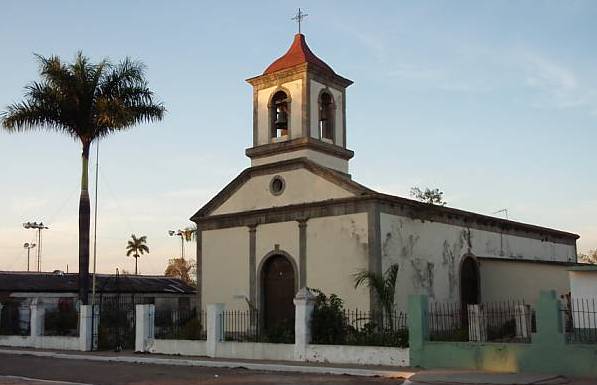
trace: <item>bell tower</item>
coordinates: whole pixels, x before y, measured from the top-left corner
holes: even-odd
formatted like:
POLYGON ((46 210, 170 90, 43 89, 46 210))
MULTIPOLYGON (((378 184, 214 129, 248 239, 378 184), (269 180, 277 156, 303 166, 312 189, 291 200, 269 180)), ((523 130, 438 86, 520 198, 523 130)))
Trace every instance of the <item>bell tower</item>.
POLYGON ((292 44, 286 53, 267 67, 263 74, 246 80, 253 86, 253 147, 246 150, 246 154, 251 160, 252 167, 295 158, 307 158, 321 165, 343 173, 348 174, 348 162, 354 155, 353 151, 346 148, 346 119, 345 112, 346 88, 351 85, 351 81, 336 74, 333 69, 316 56, 308 47, 303 34, 295 34, 292 44))

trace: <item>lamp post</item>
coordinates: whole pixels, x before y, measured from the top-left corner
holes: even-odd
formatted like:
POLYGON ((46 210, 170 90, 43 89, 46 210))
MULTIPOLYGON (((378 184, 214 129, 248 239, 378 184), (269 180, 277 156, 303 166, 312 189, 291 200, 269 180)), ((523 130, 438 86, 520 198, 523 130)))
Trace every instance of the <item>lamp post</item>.
POLYGON ((184 248, 185 234, 183 230, 169 230, 168 233, 171 236, 179 236, 181 239, 181 256, 184 261, 184 248))
POLYGON ((30 270, 30 251, 31 249, 36 247, 36 244, 34 243, 24 243, 24 248, 27 249, 27 272, 31 271, 30 270))
POLYGON ((38 231, 37 254, 37 271, 41 273, 41 260, 42 240, 42 230, 49 229, 49 227, 45 226, 42 221, 38 223, 36 222, 27 222, 22 225, 26 229, 34 229, 38 231))

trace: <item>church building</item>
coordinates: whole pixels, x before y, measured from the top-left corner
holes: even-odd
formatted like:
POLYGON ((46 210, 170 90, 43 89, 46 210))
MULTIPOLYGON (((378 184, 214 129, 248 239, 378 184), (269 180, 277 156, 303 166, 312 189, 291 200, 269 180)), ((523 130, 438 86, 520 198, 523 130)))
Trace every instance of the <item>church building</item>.
POLYGON ((300 288, 309 287, 336 294, 344 300, 346 308, 368 310, 376 307, 374 297, 365 286, 355 289, 354 273, 364 270, 382 274, 391 264, 399 264, 396 306, 405 310, 408 294, 428 294, 431 299, 472 303, 510 298, 534 300, 541 289, 557 289, 561 294, 569 291, 567 267, 576 263, 576 234, 416 201, 375 191, 355 182, 349 170, 349 163, 354 154, 347 146, 350 127, 346 120, 347 89, 353 82, 337 73, 310 50, 303 34, 298 33, 286 53, 267 67, 263 73, 246 81, 253 87, 253 144, 245 151, 252 164, 190 218, 197 224, 197 271, 201 304, 222 303, 233 309, 246 308, 247 302, 259 309, 267 323, 282 319, 293 312, 293 297, 300 288))

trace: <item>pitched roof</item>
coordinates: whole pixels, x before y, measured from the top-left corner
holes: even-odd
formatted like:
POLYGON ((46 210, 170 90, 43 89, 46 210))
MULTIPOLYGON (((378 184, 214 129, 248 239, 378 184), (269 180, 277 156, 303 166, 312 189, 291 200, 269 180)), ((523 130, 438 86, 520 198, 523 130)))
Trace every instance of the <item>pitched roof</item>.
MULTIPOLYGON (((96 274, 97 291, 101 293, 114 293, 118 292, 127 293, 185 294, 194 294, 196 289, 178 279, 164 276, 126 275, 117 275, 96 274)), ((78 292, 78 281, 79 275, 75 273, 23 272, 16 272, 2 271, 0 275, 0 292, 78 292)))
POLYGON ((311 51, 306 42, 304 34, 296 34, 292 44, 286 53, 275 61, 264 70, 264 75, 268 74, 292 67, 301 64, 308 63, 314 65, 331 74, 335 75, 333 69, 320 59, 311 51))

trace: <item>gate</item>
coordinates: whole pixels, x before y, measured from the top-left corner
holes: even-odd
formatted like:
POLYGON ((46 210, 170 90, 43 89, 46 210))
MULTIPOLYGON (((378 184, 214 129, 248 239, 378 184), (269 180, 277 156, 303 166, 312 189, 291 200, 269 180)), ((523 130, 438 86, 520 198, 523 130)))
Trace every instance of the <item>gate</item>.
POLYGON ((97 341, 97 350, 111 350, 118 351, 135 349, 135 305, 134 296, 112 296, 110 297, 102 297, 98 305, 99 311, 95 312, 93 318, 94 341, 97 341), (94 325, 97 321, 97 326, 94 325))

